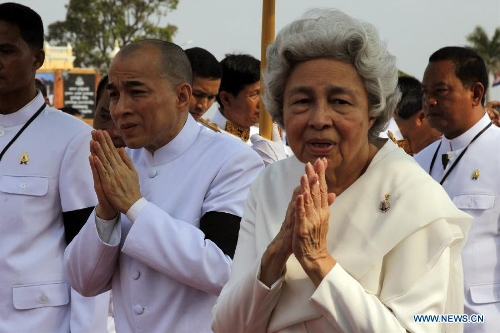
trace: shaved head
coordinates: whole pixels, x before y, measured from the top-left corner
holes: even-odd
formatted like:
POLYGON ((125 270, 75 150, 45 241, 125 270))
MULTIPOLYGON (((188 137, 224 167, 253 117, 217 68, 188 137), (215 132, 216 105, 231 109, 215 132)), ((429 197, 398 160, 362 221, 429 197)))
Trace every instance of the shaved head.
POLYGON ((183 49, 176 44, 156 39, 147 39, 128 44, 122 47, 116 56, 118 58, 126 58, 139 55, 147 57, 148 56, 146 51, 151 49, 151 47, 155 48, 160 54, 158 66, 159 74, 166 77, 175 86, 183 82, 186 82, 192 85, 192 69, 188 58, 183 49))

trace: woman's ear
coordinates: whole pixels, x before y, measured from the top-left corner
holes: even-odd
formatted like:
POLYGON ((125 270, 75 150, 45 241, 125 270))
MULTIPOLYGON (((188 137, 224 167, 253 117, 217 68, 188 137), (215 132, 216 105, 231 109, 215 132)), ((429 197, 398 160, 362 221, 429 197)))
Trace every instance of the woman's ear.
POLYGON ((374 117, 369 117, 369 128, 370 130, 376 120, 376 118, 374 117))

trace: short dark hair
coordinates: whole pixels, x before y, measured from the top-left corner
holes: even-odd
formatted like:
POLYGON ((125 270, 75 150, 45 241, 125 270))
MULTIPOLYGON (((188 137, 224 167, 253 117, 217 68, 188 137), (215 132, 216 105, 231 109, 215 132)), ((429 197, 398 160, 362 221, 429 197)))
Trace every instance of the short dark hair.
POLYGON ((422 108, 423 93, 421 87, 417 87, 409 90, 404 94, 399 104, 399 107, 397 115, 399 117, 406 120, 410 118, 419 112, 422 108))
POLYGON ((488 73, 484 59, 475 51, 464 47, 450 46, 439 49, 429 57, 429 62, 445 61, 448 60, 452 61, 455 66, 455 74, 460 80, 465 88, 479 81, 484 86, 485 92, 483 95, 482 100, 484 106, 486 91, 488 88, 488 73))
POLYGON ((172 85, 177 85, 183 82, 186 82, 192 85, 192 69, 187 55, 181 47, 173 43, 157 39, 146 39, 144 40, 137 41, 126 45, 121 48, 116 57, 128 57, 136 54, 144 44, 152 45, 158 48, 160 52, 160 63, 158 64, 161 75, 165 76, 172 85))
POLYGON ((94 103, 94 111, 97 110, 98 101, 100 100, 101 96, 105 93, 107 93, 107 85, 109 81, 108 76, 107 74, 106 74, 102 76, 98 84, 96 91, 96 95, 94 103))
POLYGON ((82 113, 77 109, 73 107, 67 106, 66 106, 59 109, 60 110, 63 112, 74 116, 75 115, 82 115, 82 113))
POLYGON ((0 4, 0 21, 5 21, 17 26, 19 28, 21 37, 30 47, 35 48, 43 49, 44 37, 44 29, 42 20, 39 14, 28 7, 17 3, 9 2, 0 4))
POLYGON ((47 98, 47 89, 45 85, 40 79, 36 78, 35 79, 35 85, 38 90, 40 90, 41 93, 44 98, 47 98))
MULTIPOLYGON (((230 93, 234 96, 238 95, 240 91, 242 91, 246 85, 252 84, 260 81, 260 60, 259 60, 252 56, 247 54, 226 54, 226 57, 220 62, 222 70, 222 77, 219 92, 226 91, 230 93)), ((219 95, 217 95, 217 102, 222 108, 222 104, 219 95)))
MULTIPOLYGON (((401 104, 403 100, 408 93, 414 89, 417 89, 422 90, 422 83, 417 79, 412 76, 407 76, 406 75, 398 77, 398 87, 400 92, 401 90, 401 98, 398 103, 397 109, 396 110, 396 114, 399 114, 399 110, 401 109, 401 104)), ((400 118, 407 119, 410 117, 406 118, 402 117, 400 118)))
POLYGON ((222 71, 221 66, 219 62, 214 55, 205 49, 198 47, 195 47, 184 50, 190 62, 193 72, 193 76, 198 76, 203 78, 216 79, 220 79, 222 76, 222 71))
POLYGON ((409 76, 402 76, 398 77, 398 87, 400 90, 403 98, 405 94, 412 90, 417 88, 421 88, 421 82, 417 79, 415 77, 409 76))

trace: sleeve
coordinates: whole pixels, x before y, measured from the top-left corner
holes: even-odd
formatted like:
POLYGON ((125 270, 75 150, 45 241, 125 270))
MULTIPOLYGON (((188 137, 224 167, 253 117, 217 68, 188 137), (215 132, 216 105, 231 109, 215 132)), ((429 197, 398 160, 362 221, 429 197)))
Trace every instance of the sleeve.
POLYGON ((257 332, 266 332, 272 312, 282 292, 283 278, 279 279, 270 289, 258 280, 260 272, 260 257, 257 253, 255 235, 255 209, 257 204, 252 187, 248 197, 248 201, 242 221, 230 279, 223 289, 213 309, 212 331, 220 333, 257 332))
POLYGON ((88 160, 89 152, 89 143, 91 139, 90 130, 90 126, 88 129, 80 130, 69 142, 63 157, 59 178, 59 188, 65 231, 65 236, 67 244, 76 236, 89 216, 94 207, 97 203, 97 199, 94 191, 92 174, 88 160))
POLYGON ((95 207, 97 203, 97 198, 94 190, 92 174, 88 158, 90 154, 89 147, 89 143, 91 139, 90 128, 82 130, 75 135, 70 141, 63 157, 59 178, 59 189, 61 198, 62 212, 68 212, 90 207, 95 207))
MULTIPOLYGON (((448 245, 438 256, 434 263, 411 287, 397 295, 382 301, 380 296, 369 293, 337 263, 320 284, 310 299, 322 314, 333 326, 338 325, 344 332, 423 332, 443 332, 443 323, 435 322, 418 322, 413 315, 426 314, 435 315, 444 314, 449 290, 456 286, 451 285, 455 278, 449 273, 462 274, 451 269, 455 266, 449 245, 448 245)), ((387 266, 391 265, 396 267, 386 268, 392 277, 385 276, 382 284, 394 284, 390 288, 397 284, 397 275, 403 280, 405 275, 401 271, 403 265, 400 260, 398 266, 393 263, 386 263, 387 266), (398 270, 401 274, 397 274, 398 270)), ((422 238, 426 228, 409 237, 416 241, 422 238)), ((461 325, 457 324, 450 332, 460 331, 461 325)), ((426 256, 430 253, 423 253, 419 256, 426 256)), ((411 260, 405 263, 412 265, 411 260)))
POLYGON ((119 239, 121 239, 121 224, 119 218, 109 236, 111 239, 116 240, 113 244, 109 244, 101 239, 97 227, 98 223, 108 223, 96 220, 95 209, 80 232, 67 247, 64 254, 64 261, 69 281, 72 287, 79 293, 84 296, 96 296, 111 289, 111 281, 114 273, 118 266, 119 252, 119 239))
MULTIPOLYGON (((205 234, 197 227, 173 217, 152 203, 148 203, 141 211, 129 232, 123 245, 122 252, 138 260, 155 270, 182 283, 213 295, 218 295, 230 276, 232 260, 214 241, 205 238, 205 234)), ((241 217, 250 185, 264 167, 261 160, 250 148, 246 148, 230 157, 222 166, 207 192, 201 211, 203 216, 208 212, 222 212, 231 214, 241 217)), ((219 232, 234 233, 234 228, 228 228, 219 232)), ((237 243, 237 237, 228 237, 233 239, 237 243)), ((238 218, 234 223, 240 223, 238 218)))
POLYGON ((258 134, 253 134, 250 138, 252 144, 252 148, 260 155, 263 161, 266 166, 275 162, 279 160, 284 159, 288 157, 285 147, 285 145, 281 138, 279 134, 277 125, 273 123, 272 140, 269 140, 264 138, 258 134))

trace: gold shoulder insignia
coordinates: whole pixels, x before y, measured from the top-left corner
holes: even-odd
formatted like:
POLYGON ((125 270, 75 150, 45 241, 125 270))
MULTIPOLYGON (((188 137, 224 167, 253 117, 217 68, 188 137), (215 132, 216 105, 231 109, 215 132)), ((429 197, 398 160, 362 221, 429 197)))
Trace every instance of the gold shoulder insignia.
POLYGON ((225 128, 225 131, 234 135, 238 137, 244 141, 245 142, 249 140, 250 134, 250 129, 248 128, 243 128, 228 121, 227 120, 225 128))
POLYGON ((397 140, 394 135, 391 131, 387 131, 388 137, 397 145, 405 151, 408 155, 413 156, 413 152, 412 150, 409 142, 408 139, 397 140))
POLYGON ((393 133, 389 130, 387 132, 389 138, 390 138, 395 144, 397 140, 396 139, 393 133))
POLYGON ((204 126, 216 132, 221 132, 219 128, 216 124, 210 122, 202 118, 200 118, 198 122, 204 126))

